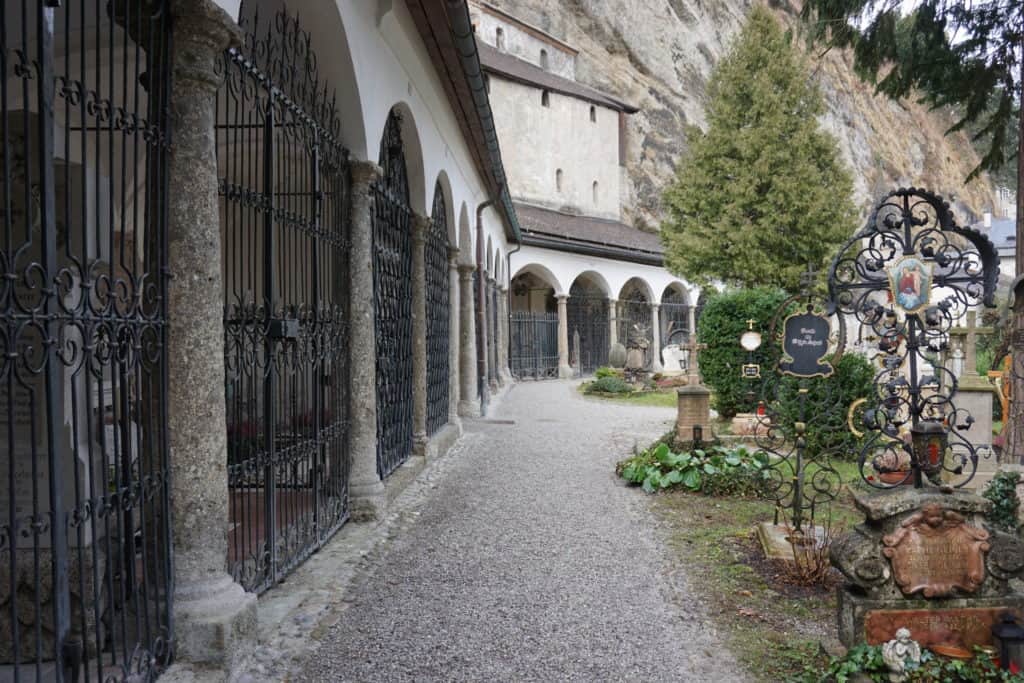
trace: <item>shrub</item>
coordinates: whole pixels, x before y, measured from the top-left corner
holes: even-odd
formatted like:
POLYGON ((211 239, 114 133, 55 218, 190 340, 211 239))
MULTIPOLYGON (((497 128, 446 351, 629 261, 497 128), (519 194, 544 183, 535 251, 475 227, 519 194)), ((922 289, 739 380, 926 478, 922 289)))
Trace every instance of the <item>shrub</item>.
POLYGON ((999 471, 988 484, 982 495, 987 499, 993 502, 993 507, 987 518, 988 522, 995 528, 1009 532, 1016 532, 1019 526, 1018 513, 1020 502, 1016 489, 1021 479, 1020 473, 1015 471, 999 471))
POLYGON ((595 380, 586 386, 584 392, 588 394, 595 393, 625 394, 632 392, 632 387, 618 376, 606 376, 595 380))
POLYGON ((602 379, 606 377, 622 377, 623 371, 611 367, 603 366, 597 368, 595 372, 595 379, 602 379))
MULTIPOLYGON (((731 418, 739 412, 754 412, 757 400, 748 398, 748 391, 758 391, 757 383, 741 378, 742 366, 748 362, 748 355, 739 344, 739 338, 748 328, 746 320, 756 320, 755 328, 767 337, 768 328, 777 309, 787 297, 782 290, 766 288, 750 289, 733 289, 718 293, 710 293, 699 320, 697 333, 699 341, 708 347, 700 353, 699 361, 703 382, 713 390, 714 407, 723 418, 731 418)), ((777 360, 777 350, 770 344, 764 344, 753 356, 753 362, 758 363, 766 370, 777 360)))
POLYGON ((710 495, 764 496, 769 475, 768 469, 769 459, 764 452, 751 453, 742 447, 731 449, 716 447, 706 451, 699 449, 688 452, 674 453, 665 442, 659 444, 637 455, 618 463, 616 473, 630 483, 641 486, 648 493, 671 488, 681 488, 710 495))

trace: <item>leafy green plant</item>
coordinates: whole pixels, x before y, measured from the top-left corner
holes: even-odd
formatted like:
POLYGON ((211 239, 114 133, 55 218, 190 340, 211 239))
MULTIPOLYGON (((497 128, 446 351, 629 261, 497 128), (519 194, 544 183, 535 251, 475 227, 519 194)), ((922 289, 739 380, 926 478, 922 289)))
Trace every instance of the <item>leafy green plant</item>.
POLYGON ((1020 502, 1016 489, 1021 480, 1020 472, 1013 471, 999 471, 992 479, 983 492, 983 497, 993 502, 992 510, 987 517, 988 522, 996 528, 1009 532, 1016 532, 1019 526, 1018 513, 1020 502))
POLYGON ((623 371, 613 368, 605 366, 597 368, 595 372, 595 379, 602 379, 608 377, 622 377, 623 371))
POLYGON ((613 375, 599 378, 587 385, 583 392, 588 394, 599 393, 622 394, 627 394, 633 391, 632 387, 621 378, 613 375))
MULTIPOLYGON (((908 666, 906 683, 1024 683, 1024 677, 1019 673, 1001 670, 987 653, 981 650, 976 650, 972 659, 951 659, 937 656, 929 650, 923 649, 920 664, 908 666)), ((831 657, 823 670, 814 665, 807 665, 803 672, 787 679, 787 683, 846 683, 859 676, 881 683, 889 681, 889 673, 883 659, 881 646, 860 645, 850 649, 843 657, 831 657)))
POLYGON ((716 447, 706 450, 698 449, 688 452, 674 453, 665 442, 660 444, 617 464, 616 473, 631 484, 639 485, 648 493, 671 488, 680 488, 709 495, 763 495, 769 474, 767 469, 769 462, 768 456, 762 452, 752 453, 742 447, 731 449, 716 447))

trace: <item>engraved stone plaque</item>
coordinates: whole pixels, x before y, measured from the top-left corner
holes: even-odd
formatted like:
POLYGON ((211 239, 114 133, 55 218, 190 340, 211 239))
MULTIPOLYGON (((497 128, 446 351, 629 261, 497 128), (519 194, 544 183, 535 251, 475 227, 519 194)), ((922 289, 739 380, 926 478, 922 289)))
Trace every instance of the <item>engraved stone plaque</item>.
POLYGON ((904 520, 895 532, 883 537, 884 553, 891 561, 895 581, 906 596, 921 591, 926 598, 948 597, 958 591, 973 592, 983 583, 985 576, 985 554, 989 549, 989 533, 984 529, 967 524, 963 516, 938 504, 927 504, 916 514, 904 520))
POLYGON ((866 642, 871 645, 880 645, 895 637, 896 630, 902 627, 910 629, 912 638, 922 646, 928 648, 938 645, 963 649, 969 652, 976 646, 993 645, 991 626, 998 622, 1001 614, 1010 611, 1020 616, 1017 610, 1002 608, 957 608, 952 609, 912 610, 873 610, 867 613, 864 623, 866 642))

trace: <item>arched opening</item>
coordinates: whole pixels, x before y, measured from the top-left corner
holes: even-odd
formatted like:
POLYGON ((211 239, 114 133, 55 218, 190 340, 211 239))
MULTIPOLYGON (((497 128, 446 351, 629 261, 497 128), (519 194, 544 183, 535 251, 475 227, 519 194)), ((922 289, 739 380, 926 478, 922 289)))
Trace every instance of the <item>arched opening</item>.
POLYGON ((591 122, 596 122, 597 118, 596 107, 592 105, 589 108, 589 117, 591 122))
POLYGON ((514 377, 518 379, 537 379, 556 378, 558 374, 558 323, 557 302, 555 298, 557 283, 549 271, 541 266, 533 265, 521 269, 512 279, 510 298, 509 335, 509 367, 514 377))
POLYGON ((495 45, 498 50, 503 51, 505 48, 505 39, 504 32, 502 27, 497 27, 495 30, 495 45))
POLYGON ((563 173, 562 169, 557 169, 556 172, 555 177, 556 191, 560 193, 563 189, 563 173))
POLYGON ((388 476, 411 456, 413 445, 413 388, 414 382, 412 304, 412 254, 410 193, 405 152, 403 122, 396 108, 389 113, 381 140, 378 161, 383 171, 382 179, 374 188, 373 228, 374 240, 374 296, 376 344, 377 446, 378 471, 382 479, 388 476))
POLYGON ((584 273, 577 277, 570 288, 570 294, 567 304, 567 312, 570 353, 570 364, 582 375, 590 375, 599 367, 607 365, 608 361, 610 336, 608 309, 609 304, 607 291, 593 274, 584 273))
POLYGON ((623 285, 619 295, 617 320, 618 332, 617 336, 619 341, 628 347, 638 342, 642 339, 647 341, 647 348, 645 352, 645 367, 650 367, 653 357, 652 313, 651 309, 652 297, 650 286, 643 280, 639 278, 632 278, 623 285))
POLYGON ((599 183, 595 180, 592 184, 592 203, 597 206, 599 199, 599 183))
POLYGON ((426 318, 426 400, 426 429, 428 435, 433 435, 448 422, 450 374, 450 318, 448 249, 449 245, 449 204, 444 187, 439 179, 435 185, 430 227, 424 243, 426 318))
POLYGON ((548 90, 543 90, 541 94, 541 103, 543 107, 550 107, 550 95, 548 90))
POLYGON ((687 342, 690 331, 690 307, 688 294, 680 283, 672 283, 664 289, 661 299, 660 313, 661 335, 661 342, 664 347, 672 343, 683 345, 687 342))
POLYGON ((547 50, 542 48, 539 54, 539 60, 540 68, 544 69, 545 71, 549 69, 549 58, 547 50))

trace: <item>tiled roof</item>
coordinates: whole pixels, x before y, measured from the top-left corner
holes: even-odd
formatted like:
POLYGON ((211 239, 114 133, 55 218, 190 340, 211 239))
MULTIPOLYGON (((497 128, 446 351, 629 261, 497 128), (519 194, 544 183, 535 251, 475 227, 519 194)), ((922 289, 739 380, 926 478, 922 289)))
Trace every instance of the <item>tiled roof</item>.
POLYGON ((638 108, 597 90, 546 71, 537 66, 506 53, 501 52, 486 43, 478 42, 478 48, 482 65, 485 71, 519 82, 571 96, 619 111, 630 113, 638 112, 638 108))
POLYGON ((629 226, 619 221, 565 213, 532 205, 516 202, 515 207, 524 236, 537 235, 557 238, 572 242, 630 250, 644 254, 661 256, 664 250, 659 235, 645 232, 629 226))

